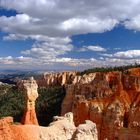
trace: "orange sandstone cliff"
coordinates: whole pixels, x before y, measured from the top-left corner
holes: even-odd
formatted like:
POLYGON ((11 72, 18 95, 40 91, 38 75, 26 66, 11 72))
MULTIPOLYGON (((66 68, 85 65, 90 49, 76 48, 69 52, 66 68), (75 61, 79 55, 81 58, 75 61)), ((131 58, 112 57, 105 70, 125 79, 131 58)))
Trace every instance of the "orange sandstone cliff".
POLYGON ((38 96, 37 90, 38 86, 35 80, 31 77, 30 79, 20 81, 19 86, 24 92, 26 101, 26 109, 22 120, 22 124, 17 124, 13 122, 13 118, 11 117, 7 117, 0 119, 0 140, 98 140, 98 133, 96 128, 96 124, 89 120, 85 120, 85 123, 83 124, 78 125, 78 127, 76 127, 73 121, 73 113, 70 112, 61 117, 57 116, 54 117, 54 121, 47 127, 38 126, 38 124, 35 111, 35 101, 38 96))
POLYGON ((44 73, 43 77, 42 78, 37 80, 38 85, 42 87, 44 86, 45 87, 50 86, 55 86, 55 85, 59 86, 57 85, 61 86, 59 85, 71 84, 76 75, 76 72, 59 72, 57 73, 44 73))
POLYGON ((134 68, 123 72, 117 72, 99 73, 99 72, 81 76, 75 76, 74 80, 72 81, 70 85, 66 84, 66 95, 62 104, 62 109, 61 113, 62 115, 69 111, 73 112, 74 116, 74 121, 76 125, 84 122, 84 120, 88 119, 96 123, 98 131, 98 138, 101 140, 107 139, 108 140, 113 140, 118 139, 125 140, 129 139, 130 140, 136 140, 140 139, 140 68, 134 68))
POLYGON ((124 140, 130 139, 128 140, 140 139, 140 130, 139 132, 140 126, 140 68, 134 68, 121 72, 117 71, 100 73, 101 72, 79 75, 75 72, 66 72, 50 74, 44 74, 44 77, 38 81, 38 86, 44 86, 63 85, 66 90, 66 95, 63 101, 62 106, 61 114, 63 115, 68 112, 73 112, 74 116, 74 121, 76 125, 78 125, 88 119, 96 123, 98 131, 98 138, 101 140, 107 139, 110 140, 120 139, 124 140))
POLYGON ((36 81, 32 78, 26 81, 22 81, 20 85, 24 90, 26 96, 27 106, 22 122, 22 123, 26 125, 16 125, 12 123, 12 118, 5 118, 0 120, 0 140, 41 140, 45 139, 49 140, 53 139, 74 140, 114 140, 140 140, 140 68, 134 68, 121 72, 117 71, 111 72, 98 73, 100 72, 81 75, 79 75, 75 72, 68 72, 48 74, 44 74, 43 78, 36 81), (56 85, 61 85, 65 87, 66 91, 66 95, 63 101, 61 113, 63 117, 54 117, 55 121, 48 126, 50 127, 43 127, 31 124, 38 124, 37 121, 35 111, 35 101, 38 96, 37 91, 37 86, 54 86, 56 85), (90 120, 84 124, 85 120, 90 120))

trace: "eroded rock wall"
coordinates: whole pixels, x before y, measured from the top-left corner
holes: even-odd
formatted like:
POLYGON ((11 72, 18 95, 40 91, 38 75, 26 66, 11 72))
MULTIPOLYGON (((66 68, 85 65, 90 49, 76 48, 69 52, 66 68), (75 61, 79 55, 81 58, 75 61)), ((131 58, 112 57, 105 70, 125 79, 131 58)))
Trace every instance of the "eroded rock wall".
POLYGON ((125 135, 131 134, 140 135, 139 129, 140 125, 140 68, 135 68, 123 72, 119 72, 97 73, 92 73, 88 75, 80 76, 75 76, 74 80, 71 82, 72 84, 66 86, 66 95, 62 104, 62 114, 71 111, 74 113, 74 122, 78 125, 88 119, 96 123, 98 131, 98 138, 101 140, 107 139, 110 140, 114 140, 119 138, 121 133, 123 139, 125 135), (125 134, 120 131, 124 128, 130 132, 125 134))
MULTIPOLYGON (((44 74, 43 79, 37 80, 38 85, 43 87, 54 86, 60 85, 65 87, 66 91, 66 95, 62 104, 62 109, 61 114, 63 115, 68 112, 73 112, 74 116, 74 121, 77 127, 80 124, 85 122, 85 120, 90 120, 96 124, 98 132, 98 140, 116 140, 114 139, 124 140, 130 139, 131 140, 136 139, 140 139, 140 68, 134 68, 132 69, 121 72, 115 71, 117 72, 99 73, 100 72, 81 75, 83 76, 79 75, 75 72, 67 72, 48 74, 44 74)), ((75 139, 92 139, 89 137, 85 137, 82 135, 83 131, 80 135, 81 129, 84 131, 83 125, 79 127, 79 132, 77 129, 74 131, 78 133, 78 136, 75 136, 75 139)), ((90 126, 86 128, 91 128, 90 126)))
POLYGON ((56 86, 59 86, 67 84, 71 84, 73 81, 75 77, 77 72, 60 72, 56 73, 44 73, 43 77, 41 79, 37 79, 37 82, 40 87, 56 86))

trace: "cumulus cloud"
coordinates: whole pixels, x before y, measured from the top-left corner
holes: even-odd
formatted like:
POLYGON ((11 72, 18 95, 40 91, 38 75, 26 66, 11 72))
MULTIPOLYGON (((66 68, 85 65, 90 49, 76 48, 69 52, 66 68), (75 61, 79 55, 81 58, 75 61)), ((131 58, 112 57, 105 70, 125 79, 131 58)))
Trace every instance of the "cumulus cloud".
POLYGON ((130 50, 126 51, 118 52, 113 55, 114 57, 123 58, 130 58, 128 59, 134 58, 132 59, 136 58, 140 58, 140 50, 130 50))
POLYGON ((100 20, 102 19, 95 17, 89 17, 87 18, 75 18, 69 19, 63 22, 59 25, 59 29, 70 34, 71 35, 80 34, 91 33, 91 32, 95 33, 99 33, 103 32, 108 31, 115 27, 115 26, 118 22, 117 20, 108 18, 100 20))
POLYGON ((70 37, 51 37, 39 34, 37 35, 30 35, 16 34, 10 34, 8 35, 3 37, 3 40, 7 41, 18 40, 23 40, 30 39, 38 41, 44 41, 51 42, 55 42, 59 44, 64 44, 71 43, 72 39, 71 41, 70 37))
POLYGON ((67 0, 63 1, 57 0, 39 0, 41 1, 35 0, 22 0, 22 2, 18 0, 1 0, 1 6, 10 9, 14 9, 18 12, 24 14, 18 14, 12 17, 5 17, 7 16, 0 17, 0 25, 4 31, 13 33, 28 34, 43 34, 49 36, 69 36, 77 34, 91 33, 102 32, 107 31, 112 29, 120 22, 122 23, 124 20, 124 26, 129 29, 133 28, 134 29, 139 29, 139 15, 140 11, 139 7, 140 3, 140 0, 125 0, 117 2, 118 1, 98 0, 79 0, 81 1, 67 0), (45 8, 45 13, 44 11, 45 8))
MULTIPOLYGON (((91 66, 95 65, 99 66, 99 64, 104 65, 108 64, 127 63, 132 62, 138 58, 139 58, 140 54, 139 50, 130 50, 123 52, 117 52, 113 54, 104 54, 103 58, 98 60, 93 58, 89 59, 85 59, 65 58, 63 55, 75 49, 71 42, 73 41, 69 38, 74 35, 90 33, 100 33, 111 30, 120 23, 128 29, 133 29, 140 32, 140 7, 140 0, 125 0, 121 1, 105 0, 82 0, 78 1, 72 0, 64 0, 66 1, 58 0, 21 0, 1 0, 1 6, 8 9, 14 9, 19 13, 15 16, 8 17, 4 16, 0 16, 0 29, 5 32, 10 33, 2 39, 6 41, 11 40, 23 40, 30 39, 34 40, 34 44, 32 45, 30 49, 24 50, 20 53, 24 56, 15 58, 11 57, 0 58, 0 63, 9 64, 21 63, 32 62, 37 62, 43 65, 44 64, 63 63, 66 65, 76 66, 79 65, 87 65, 91 66), (128 58, 133 60, 128 62, 123 59, 128 59, 128 58)), ((80 49, 80 51, 87 51, 104 52, 108 50, 100 46, 85 46, 80 49)))
POLYGON ((119 23, 120 20, 127 18, 131 15, 130 14, 127 10, 128 6, 130 12, 131 6, 135 7, 138 6, 134 2, 126 0, 123 2, 117 3, 109 1, 98 1, 94 0, 92 1, 88 0, 88 1, 83 0, 79 1, 71 1, 67 0, 64 2, 57 0, 47 1, 49 0, 40 0, 42 1, 34 0, 23 0, 22 2, 17 0, 12 0, 14 1, 8 0, 2 0, 1 3, 2 6, 11 9, 9 8, 14 9, 18 11, 20 13, 25 13, 23 14, 19 14, 15 16, 11 17, 1 17, 0 20, 1 25, 3 30, 9 32, 15 33, 30 34, 43 34, 51 36, 66 36, 70 35, 88 33, 103 32, 109 30, 110 30, 115 27, 115 25, 119 23), (121 4, 125 4, 126 10, 124 7, 120 6, 121 4), (131 5, 129 8, 128 4, 131 5), (45 8, 45 13, 44 11, 45 8), (126 11, 123 10, 125 9, 126 11))
POLYGON ((116 19, 109 19, 111 18, 102 19, 95 17, 89 17, 85 19, 83 18, 74 18, 63 21, 52 23, 48 23, 48 20, 46 19, 41 19, 30 17, 29 15, 25 14, 18 14, 15 16, 8 17, 4 16, 0 17, 0 26, 3 31, 12 33, 28 35, 32 35, 32 34, 36 35, 40 34, 50 36, 56 37, 59 36, 69 36, 79 34, 91 33, 91 32, 95 33, 99 33, 107 31, 112 29, 118 22, 116 19))
POLYGON ((63 44, 56 44, 55 42, 47 43, 49 42, 45 42, 41 43, 38 43, 34 44, 30 50, 28 50, 22 51, 22 54, 28 55, 38 58, 42 59, 40 58, 46 58, 47 60, 50 59, 55 58, 60 55, 62 55, 69 51, 72 51, 70 50, 74 47, 70 44, 65 45, 63 44))
MULTIPOLYGON (((21 22, 16 19, 18 19, 22 21, 26 19, 30 26, 36 26, 36 28, 31 29, 31 31, 41 33, 54 36, 55 35, 70 35, 83 33, 102 32, 109 30, 110 30, 120 21, 131 20, 134 16, 138 16, 140 11, 139 9, 140 1, 138 0, 126 0, 120 1, 96 0, 82 0, 78 1, 72 0, 67 0, 63 1, 59 0, 39 0, 41 1, 35 0, 22 0, 22 2, 18 0, 1 0, 1 6, 2 6, 9 9, 14 9, 20 13, 25 13, 23 14, 17 14, 19 15, 14 18, 13 16, 13 22, 16 20, 18 24, 18 22, 21 22), (37 25, 41 25, 40 27, 37 25), (45 8, 45 13, 44 11, 45 8)), ((23 30, 25 34, 25 32, 29 33, 29 31, 24 29, 23 30)), ((8 18, 6 19, 11 21, 11 20, 12 19, 8 18)), ((19 24, 18 28, 20 28, 20 25, 19 24)))
POLYGON ((140 50, 128 50, 126 51, 120 51, 113 54, 109 54, 105 53, 106 54, 102 54, 100 55, 107 57, 114 58, 117 59, 115 58, 119 59, 117 58, 122 59, 129 59, 127 60, 132 59, 139 59, 140 57, 140 50))
POLYGON ((35 25, 39 20, 40 19, 30 17, 29 15, 25 14, 18 14, 15 16, 8 17, 4 16, 1 16, 0 19, 0 26, 2 31, 14 33, 19 33, 26 34, 31 33, 32 30, 35 30, 34 33, 36 30, 36 28, 39 28, 35 25))
POLYGON ((45 60, 49 61, 56 58, 61 55, 63 55, 73 50, 73 45, 71 43, 72 40, 68 37, 52 37, 41 35, 30 35, 14 34, 9 34, 9 35, 4 37, 3 40, 7 41, 12 40, 24 40, 29 39, 36 40, 36 41, 31 47, 31 49, 27 50, 23 50, 21 53, 21 54, 30 56, 34 58, 43 59, 47 59, 45 60))
POLYGON ((15 58, 11 56, 7 56, 9 57, 0 57, 0 64, 7 64, 5 65, 10 64, 22 64, 31 63, 32 62, 32 58, 28 57, 18 56, 20 57, 15 57, 15 58))
MULTIPOLYGON (((22 21, 26 20, 25 25, 28 23, 30 24, 27 24, 36 28, 30 28, 34 33, 38 32, 49 35, 53 36, 58 35, 69 35, 85 33, 99 32, 103 32, 109 30, 110 30, 118 23, 126 20, 129 21, 124 24, 128 29, 133 20, 134 21, 139 21, 139 15, 140 11, 139 9, 140 1, 138 0, 125 0, 121 1, 95 0, 82 0, 78 1, 72 0, 67 0, 63 1, 57 0, 39 0, 41 1, 35 0, 22 0, 22 2, 18 0, 1 0, 1 6, 2 6, 9 9, 14 9, 18 11, 20 13, 25 13, 23 14, 18 14, 18 17, 13 18, 13 20, 9 19, 11 18, 4 19, 9 21, 9 20, 14 22, 16 20, 18 24, 18 28, 20 28, 20 20, 22 21), (40 27, 37 25, 41 25, 40 27), (45 8, 45 13, 44 11, 45 8)), ((28 29, 27 31, 25 27, 22 32, 26 33, 30 33, 28 29)), ((2 18, 1 21, 2 23, 2 18)))
POLYGON ((124 22, 125 27, 128 29, 132 29, 138 31, 140 31, 140 15, 138 15, 124 22))

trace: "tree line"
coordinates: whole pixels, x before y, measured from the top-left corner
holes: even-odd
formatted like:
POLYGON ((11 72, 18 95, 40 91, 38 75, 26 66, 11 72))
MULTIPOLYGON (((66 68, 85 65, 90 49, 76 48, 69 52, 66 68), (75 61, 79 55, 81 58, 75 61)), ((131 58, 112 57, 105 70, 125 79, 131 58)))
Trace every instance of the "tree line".
POLYGON ((100 72, 104 72, 119 71, 124 72, 131 68, 136 68, 140 67, 140 64, 134 63, 136 64, 134 64, 123 66, 108 67, 97 67, 89 69, 83 71, 78 73, 78 75, 82 75, 91 73, 100 72))

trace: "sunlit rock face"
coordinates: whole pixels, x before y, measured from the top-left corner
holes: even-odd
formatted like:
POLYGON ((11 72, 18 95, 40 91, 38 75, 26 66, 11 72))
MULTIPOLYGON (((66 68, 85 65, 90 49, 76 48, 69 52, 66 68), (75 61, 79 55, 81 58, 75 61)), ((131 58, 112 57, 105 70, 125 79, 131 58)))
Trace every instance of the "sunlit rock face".
POLYGON ((87 75, 79 76, 76 75, 70 85, 65 85, 66 91, 66 95, 62 104, 62 109, 61 113, 64 114, 67 112, 72 111, 74 115, 74 121, 76 125, 78 125, 88 119, 96 123, 98 131, 98 139, 102 140, 106 139, 111 140, 117 139, 121 137, 121 140, 126 139, 125 136, 128 138, 131 133, 131 140, 135 137, 140 138, 140 130, 139 132, 140 124, 140 68, 135 68, 123 72, 119 72, 97 73, 92 73, 87 75), (121 131, 124 127, 127 132, 121 131))
POLYGON ((25 96, 26 104, 26 108, 22 119, 22 123, 25 124, 31 124, 38 125, 38 123, 35 110, 35 102, 38 97, 38 90, 37 92, 38 86, 36 82, 32 76, 31 78, 30 78, 27 80, 23 80, 20 82, 20 86, 23 88, 23 92, 25 96))
POLYGON ((37 80, 38 85, 44 87, 42 86, 46 87, 51 86, 56 86, 60 85, 59 86, 61 85, 70 84, 72 83, 74 78, 75 78, 76 72, 61 72, 57 73, 53 73, 49 74, 51 73, 47 74, 49 73, 44 73, 43 77, 42 78, 37 80))
POLYGON ((73 114, 70 112, 60 117, 55 115, 54 120, 48 127, 43 127, 35 125, 25 125, 17 124, 19 125, 14 124, 12 118, 10 117, 4 118, 0 120, 0 140, 98 140, 97 133, 96 124, 88 120, 83 124, 81 124, 77 127, 75 127, 73 120, 73 114))
POLYGON ((92 73, 88 75, 86 75, 86 74, 82 76, 80 75, 78 75, 78 73, 74 71, 69 71, 67 72, 50 73, 44 73, 43 77, 42 77, 39 79, 37 79, 37 83, 39 87, 57 86, 60 86, 67 85, 80 83, 81 84, 89 83, 93 80, 96 75, 96 73, 92 73))
POLYGON ((98 133, 96 128, 96 124, 95 124, 91 121, 87 120, 86 119, 85 124, 80 124, 77 128, 75 133, 75 137, 74 140, 98 140, 98 133))
POLYGON ((0 140, 14 140, 14 135, 10 127, 10 124, 14 123, 13 122, 13 118, 11 117, 6 117, 1 119, 0 120, 0 140))

